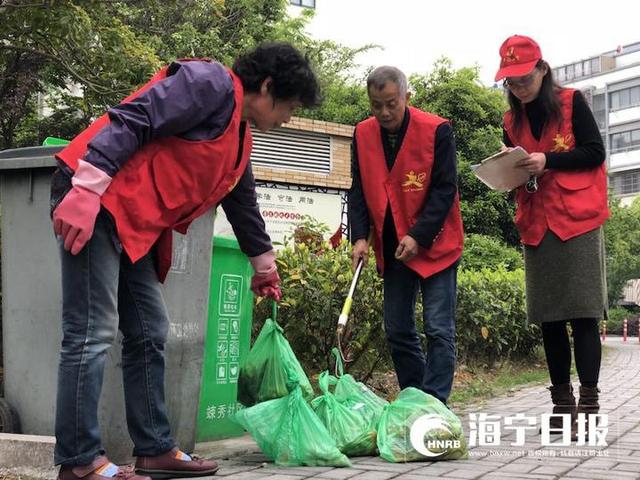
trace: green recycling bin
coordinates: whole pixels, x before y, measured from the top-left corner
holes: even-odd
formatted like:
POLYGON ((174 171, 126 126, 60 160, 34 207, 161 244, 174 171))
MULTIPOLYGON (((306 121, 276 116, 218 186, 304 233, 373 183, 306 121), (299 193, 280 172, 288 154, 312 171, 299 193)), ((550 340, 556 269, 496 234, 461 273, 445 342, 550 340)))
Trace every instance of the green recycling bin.
POLYGON ((241 251, 236 239, 214 236, 208 318, 205 342, 205 348, 196 436, 196 441, 200 442, 242 435, 244 431, 241 427, 231 421, 230 417, 242 406, 237 400, 237 383, 240 366, 249 352, 254 298, 250 288, 250 283, 253 271, 249 260, 241 251))

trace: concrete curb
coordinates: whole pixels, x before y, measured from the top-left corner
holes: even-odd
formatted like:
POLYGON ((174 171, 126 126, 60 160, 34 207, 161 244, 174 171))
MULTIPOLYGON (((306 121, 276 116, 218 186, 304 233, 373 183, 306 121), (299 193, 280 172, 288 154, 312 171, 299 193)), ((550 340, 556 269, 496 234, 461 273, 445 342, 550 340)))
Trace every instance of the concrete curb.
POLYGON ((33 478, 55 478, 57 474, 57 468, 53 468, 53 453, 55 442, 55 437, 49 436, 25 435, 16 434, 0 433, 0 467, 5 471, 33 478))
POLYGON ((259 447, 248 433, 242 436, 233 438, 201 443, 196 444, 193 453, 201 457, 217 460, 227 459, 251 453, 261 452, 259 447))
MULTIPOLYGON (((53 454, 55 443, 55 436, 44 436, 0 433, 0 479, 5 474, 9 474, 37 479, 53 479, 57 477, 58 468, 53 466, 53 454)), ((194 452, 198 456, 217 460, 228 459, 239 456, 261 451, 253 440, 248 434, 240 437, 196 444, 194 452)))

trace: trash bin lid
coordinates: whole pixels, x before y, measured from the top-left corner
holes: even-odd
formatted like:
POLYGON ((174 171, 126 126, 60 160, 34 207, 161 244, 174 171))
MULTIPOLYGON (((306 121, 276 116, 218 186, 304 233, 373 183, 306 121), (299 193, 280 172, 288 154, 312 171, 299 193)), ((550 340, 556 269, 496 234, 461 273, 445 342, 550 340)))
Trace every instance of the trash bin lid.
POLYGON ((49 146, 66 145, 70 143, 70 141, 68 140, 55 137, 46 137, 41 145, 45 146, 49 146))
POLYGON ((54 146, 39 146, 9 149, 0 151, 0 170, 18 169, 27 168, 55 167, 57 163, 54 155, 63 149, 64 145, 58 145, 54 146))

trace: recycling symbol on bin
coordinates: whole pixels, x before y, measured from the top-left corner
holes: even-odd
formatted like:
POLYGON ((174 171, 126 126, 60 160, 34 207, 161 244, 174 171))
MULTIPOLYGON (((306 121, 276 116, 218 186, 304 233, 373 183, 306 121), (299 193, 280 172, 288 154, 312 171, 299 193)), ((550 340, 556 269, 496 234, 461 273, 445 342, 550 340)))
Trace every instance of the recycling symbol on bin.
POLYGON ((235 282, 228 282, 225 291, 226 301, 234 302, 237 301, 238 296, 238 292, 237 285, 235 282))

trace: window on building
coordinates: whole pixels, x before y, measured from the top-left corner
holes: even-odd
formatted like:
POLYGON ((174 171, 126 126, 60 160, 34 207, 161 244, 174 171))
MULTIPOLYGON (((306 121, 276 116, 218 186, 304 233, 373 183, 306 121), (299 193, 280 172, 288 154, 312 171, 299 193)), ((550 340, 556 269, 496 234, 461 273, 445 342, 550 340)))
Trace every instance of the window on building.
POLYGON ((640 86, 631 87, 610 93, 610 102, 612 111, 639 106, 640 106, 640 86))
POLYGON ((591 72, 595 74, 595 73, 599 73, 601 71, 600 64, 600 60, 599 58, 595 58, 591 60, 591 72))
POLYGON ((591 75, 591 61, 589 60, 583 62, 583 74, 586 76, 591 75))
POLYGON ((315 9, 315 0, 290 0, 290 4, 293 5, 300 6, 308 8, 312 8, 315 9))
POLYGON ((582 77, 583 75, 582 62, 577 62, 579 63, 574 64, 574 73, 576 78, 582 77))
POLYGON ((610 135, 611 149, 612 153, 623 151, 631 150, 640 149, 640 129, 634 129, 626 131, 617 133, 610 135))
POLYGON ((556 70, 557 81, 560 82, 564 82, 566 79, 566 71, 565 67, 561 67, 556 70))
POLYGON ((640 170, 633 170, 635 171, 622 172, 611 177, 611 181, 613 188, 614 194, 619 195, 633 194, 640 192, 640 170))
POLYGON ((566 68, 566 79, 569 80, 575 79, 573 78, 575 77, 574 70, 574 66, 573 64, 571 65, 567 65, 566 68))
POLYGON ((605 94, 598 94, 592 96, 592 105, 591 105, 593 113, 599 128, 604 129, 606 125, 606 117, 605 98, 605 94))

